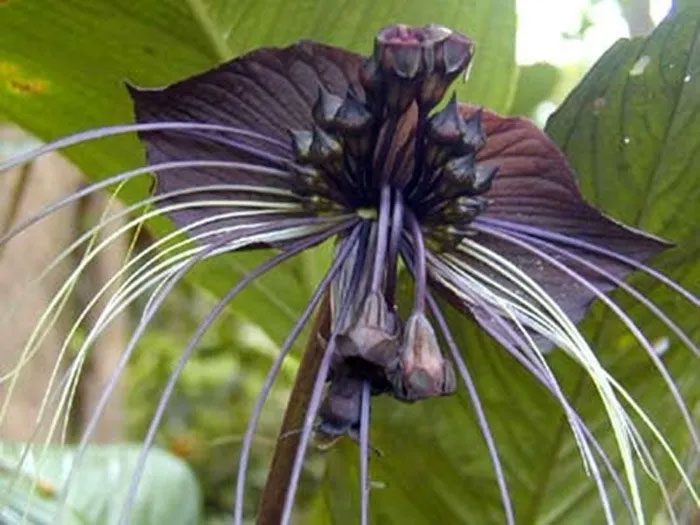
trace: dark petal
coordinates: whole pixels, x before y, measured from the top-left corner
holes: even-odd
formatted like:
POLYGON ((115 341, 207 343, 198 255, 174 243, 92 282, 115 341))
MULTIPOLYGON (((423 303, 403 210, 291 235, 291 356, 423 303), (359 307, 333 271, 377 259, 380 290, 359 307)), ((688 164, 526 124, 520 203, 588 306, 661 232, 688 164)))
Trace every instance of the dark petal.
MULTIPOLYGON (((574 174, 565 157, 551 140, 530 121, 520 118, 503 118, 491 112, 483 111, 483 123, 487 138, 486 144, 477 156, 477 161, 483 165, 499 168, 491 189, 484 196, 490 201, 487 209, 473 223, 476 229, 480 225, 508 233, 505 225, 509 222, 539 228, 602 246, 639 261, 644 260, 670 246, 663 240, 625 226, 606 216, 584 201, 576 183, 574 174)), ((582 319, 594 297, 593 293, 570 276, 524 248, 484 232, 477 232, 471 239, 508 260, 537 282, 559 305, 575 323, 582 319)), ((586 250, 551 241, 558 246, 621 278, 629 274, 630 268, 611 258, 586 250)), ((577 264, 542 246, 535 246, 564 263, 600 290, 606 292, 614 288, 610 281, 581 264, 577 264)), ((460 254, 461 258, 476 268, 513 289, 517 287, 493 270, 467 254, 460 254)), ((498 338, 502 336, 500 327, 487 316, 474 312, 477 320, 484 328, 498 338)), ((463 114, 470 115, 478 110, 474 107, 462 106, 463 114)))
MULTIPOLYGON (((482 119, 487 138, 486 146, 477 154, 477 160, 480 164, 499 168, 492 187, 485 195, 491 202, 482 217, 506 220, 543 228, 607 247, 641 261, 669 246, 663 240, 623 225, 606 216, 584 201, 576 183, 575 176, 564 155, 546 135, 529 120, 521 118, 505 118, 484 109, 482 119)), ((477 112, 479 108, 464 105, 460 108, 466 116, 477 112)))
MULTIPOLYGON (((361 57, 343 50, 310 42, 302 42, 284 49, 263 49, 252 52, 212 70, 162 89, 130 88, 137 121, 141 123, 175 121, 224 125, 243 130, 245 134, 216 132, 149 132, 140 134, 147 147, 147 159, 151 165, 174 160, 218 160, 250 163, 284 170, 293 157, 289 130, 310 130, 313 122, 312 109, 321 87, 331 94, 344 97, 350 86, 362 100, 364 93, 357 79, 361 57)), ((157 194, 214 184, 250 184, 286 188, 294 185, 295 179, 285 182, 282 178, 231 169, 209 168, 173 170, 157 176, 157 194)), ((217 208, 172 214, 179 227, 222 211, 217 208)), ((217 192, 199 198, 221 198, 224 194, 217 192)))

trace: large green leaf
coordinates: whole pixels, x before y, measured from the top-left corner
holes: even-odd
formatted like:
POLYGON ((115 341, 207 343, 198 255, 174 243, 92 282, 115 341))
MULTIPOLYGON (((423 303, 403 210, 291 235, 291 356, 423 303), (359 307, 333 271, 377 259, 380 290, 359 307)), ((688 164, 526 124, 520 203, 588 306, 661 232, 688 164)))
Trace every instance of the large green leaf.
MULTIPOLYGON (((288 44, 302 38, 310 38, 368 53, 377 28, 398 21, 419 24, 432 22, 443 23, 469 33, 478 43, 477 62, 466 86, 462 88, 470 100, 504 111, 508 108, 516 72, 514 60, 515 13, 513 0, 482 2, 475 0, 402 1, 394 0, 388 2, 324 0, 320 2, 264 0, 144 0, 136 3, 129 0, 40 0, 29 2, 11 0, 0 4, 0 112, 43 139, 49 139, 82 129, 132 121, 131 105, 123 85, 125 79, 143 86, 158 86, 186 77, 255 47, 288 44)), ((328 251, 309 254, 268 279, 262 279, 238 301, 240 312, 260 323, 279 342, 324 269, 328 251), (276 292, 283 282, 284 295, 276 292)), ((104 140, 90 146, 70 149, 67 154, 94 179, 141 163, 142 153, 134 137, 104 140)), ((194 279, 221 295, 240 275, 268 254, 255 253, 202 265, 194 279)), ((134 199, 145 194, 146 184, 124 190, 125 199, 134 199)))
MULTIPOLYGON (((90 446, 85 453, 66 502, 65 524, 117 524, 141 449, 139 445, 90 446)), ((4 523, 24 523, 24 513, 31 524, 53 524, 60 506, 65 483, 70 470, 75 452, 74 448, 52 447, 39 457, 29 456, 19 480, 15 482, 13 470, 5 471, 0 476, 3 500, 0 509, 0 520, 4 523)), ((130 521, 136 525, 147 525, 165 523, 176 525, 194 525, 199 523, 201 502, 198 484, 189 467, 182 460, 155 448, 149 454, 130 521)), ((3 444, 0 449, 3 466, 13 465, 23 452, 20 444, 3 444)))
MULTIPOLYGON (((700 152, 700 49, 698 35, 700 12, 690 10, 664 22, 648 39, 619 41, 597 64, 549 122, 548 130, 569 155, 590 200, 612 215, 671 237, 679 245, 653 264, 697 293, 700 281, 698 215, 700 152)), ((372 443, 385 453, 372 459, 372 479, 384 486, 372 491, 372 513, 376 523, 504 523, 494 475, 468 399, 462 394, 459 398, 434 400, 409 406, 378 399, 373 415, 372 443)), ((564 415, 551 396, 478 329, 452 312, 451 324, 475 379, 498 445, 519 524, 602 523, 602 512, 594 483, 587 477, 564 415)), ((646 410, 683 461, 692 446, 688 432, 661 376, 623 325, 598 304, 583 327, 604 364, 646 410)), ((359 511, 357 495, 357 446, 347 444, 331 452, 322 497, 314 511, 336 523, 352 523, 359 511)), ((577 365, 556 351, 549 361, 567 396, 620 468, 610 428, 593 386, 577 365)), ((662 356, 692 410, 700 411, 700 381, 697 358, 673 338, 662 356)), ((697 309, 651 279, 637 276, 633 281, 696 340, 700 335, 697 309)), ((668 330, 646 310, 621 295, 615 298, 654 342, 663 342, 668 330)), ((682 520, 690 521, 688 498, 658 444, 651 446, 669 490, 681 495, 676 502, 682 520)), ((643 472, 640 476, 643 503, 650 517, 663 511, 661 493, 643 472)), ((609 476, 605 477, 618 523, 630 523, 609 476)))

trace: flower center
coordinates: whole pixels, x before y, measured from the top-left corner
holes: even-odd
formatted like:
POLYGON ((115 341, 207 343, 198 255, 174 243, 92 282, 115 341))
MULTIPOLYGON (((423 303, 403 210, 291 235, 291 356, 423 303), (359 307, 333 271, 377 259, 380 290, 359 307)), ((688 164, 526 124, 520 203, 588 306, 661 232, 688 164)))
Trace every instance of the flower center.
POLYGON ((305 190, 319 208, 330 203, 354 210, 380 209, 382 188, 389 187, 413 214, 431 239, 451 244, 463 237, 467 226, 488 204, 482 196, 490 187, 497 169, 477 164, 476 155, 485 142, 480 112, 464 117, 454 96, 442 110, 430 112, 442 99, 453 80, 466 70, 473 54, 473 43, 466 37, 441 26, 431 25, 420 28, 397 25, 383 30, 376 36, 374 54, 365 61, 359 75, 363 90, 350 87, 343 98, 320 89, 313 111, 314 124, 311 130, 291 131, 296 161, 304 167, 305 190))

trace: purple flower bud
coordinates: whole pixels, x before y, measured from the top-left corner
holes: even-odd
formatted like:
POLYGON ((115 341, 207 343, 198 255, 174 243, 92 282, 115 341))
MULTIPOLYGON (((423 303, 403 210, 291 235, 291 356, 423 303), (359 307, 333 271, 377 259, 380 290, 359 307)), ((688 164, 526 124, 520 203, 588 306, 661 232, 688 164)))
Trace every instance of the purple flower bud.
POLYGON ((409 318, 406 324, 403 342, 399 351, 399 360, 398 369, 392 374, 396 390, 395 394, 401 399, 409 401, 450 394, 454 392, 456 387, 455 375, 451 363, 443 357, 433 328, 425 315, 421 313, 414 313, 409 318))
POLYGON ((339 354, 348 357, 359 357, 368 362, 385 368, 396 358, 399 341, 400 326, 396 314, 388 308, 385 298, 380 292, 370 292, 366 298, 354 322, 345 333, 338 337, 339 354))

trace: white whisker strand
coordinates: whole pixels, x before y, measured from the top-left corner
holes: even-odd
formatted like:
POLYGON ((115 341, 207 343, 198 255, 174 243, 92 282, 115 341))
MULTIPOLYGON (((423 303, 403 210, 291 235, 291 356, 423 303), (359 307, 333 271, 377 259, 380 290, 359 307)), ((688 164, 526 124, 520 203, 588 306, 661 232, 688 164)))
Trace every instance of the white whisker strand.
POLYGON ((332 329, 315 378, 311 396, 308 403, 298 446, 296 452, 282 512, 281 525, 289 525, 291 517, 300 476, 308 445, 321 402, 322 395, 330 367, 332 357, 335 350, 336 339, 339 333, 339 327, 344 326, 353 304, 352 300, 361 278, 359 265, 354 265, 350 285, 346 296, 342 298, 340 310, 335 321, 332 325, 332 329))
MULTIPOLYGON (((106 307, 103 313, 96 321, 91 331, 82 345, 78 355, 82 355, 96 338, 104 327, 131 302, 141 294, 143 290, 150 286, 149 282, 137 290, 131 297, 124 300, 122 307, 117 307, 123 295, 140 284, 148 278, 179 259, 193 256, 204 248, 199 248, 176 256, 150 270, 138 280, 138 272, 130 277, 114 295, 106 307), (115 311, 108 313, 114 305, 115 311), (137 281, 132 284, 132 280, 137 281)), ((84 310, 77 322, 64 340, 60 355, 55 364, 47 391, 50 391, 58 371, 58 365, 67 351, 68 345, 78 326, 89 310, 98 300, 101 295, 125 272, 132 266, 137 263, 140 258, 145 256, 148 251, 155 250, 159 244, 167 242, 169 238, 164 238, 126 265, 117 275, 112 277, 108 283, 104 285, 102 289, 84 310)), ((36 351, 36 346, 33 350, 28 344, 29 354, 24 354, 16 371, 21 371, 22 365, 27 362, 36 351)), ((232 228, 224 228, 224 233, 253 226, 263 226, 259 225, 243 225, 232 228)), ((38 418, 43 417, 47 397, 45 397, 38 418)), ((201 237, 213 235, 222 232, 205 232, 201 237)), ((17 373, 13 378, 13 381, 10 392, 19 376, 17 373)), ((219 217, 213 217, 199 222, 211 222, 219 217)), ((138 271, 142 272, 148 268, 148 264, 142 266, 138 271)), ((157 255, 155 259, 164 255, 169 250, 165 250, 157 255)), ((188 244, 194 241, 190 238, 180 244, 188 244)), ((179 232, 173 232, 169 237, 176 236, 179 232)), ((337 218, 332 218, 328 222, 336 222, 337 218)), ((229 247, 224 247, 221 252, 227 251, 229 247)), ((9 396, 5 402, 9 402, 9 396)), ((221 214, 227 216, 231 214, 221 214)), ((176 246, 169 249, 177 248, 176 246)))
POLYGON ((119 522, 126 524, 129 519, 128 511, 133 507, 139 482, 142 475, 148 453, 151 447, 161 420, 178 379, 205 333, 229 303, 249 284, 271 269, 316 244, 352 226, 352 222, 346 222, 326 230, 316 235, 301 239, 278 255, 273 257, 253 270, 241 279, 236 285, 232 287, 207 315, 197 328, 176 366, 173 370, 164 389, 144 440, 134 471, 125 502, 123 506, 119 522))
POLYGON ((451 354, 466 387, 476 415, 480 430, 485 441, 491 459, 500 493, 507 525, 515 525, 515 517, 504 471, 500 459, 497 446, 473 379, 450 331, 447 323, 437 303, 432 294, 428 293, 427 298, 430 309, 437 322, 441 332, 447 344, 451 354))
POLYGON ((584 258, 577 255, 550 242, 528 235, 515 232, 509 232, 508 234, 519 239, 535 244, 556 252, 573 261, 584 266, 593 272, 598 274, 625 291, 631 296, 637 300, 651 312, 676 335, 683 344, 695 354, 700 357, 700 348, 693 342, 688 334, 656 305, 642 294, 635 288, 613 274, 598 266, 584 258))
POLYGON ((569 403, 560 387, 556 378, 541 353, 532 340, 528 333, 515 316, 510 317, 520 331, 520 335, 503 319, 493 307, 475 295, 476 304, 490 315, 508 337, 500 341, 513 357, 524 367, 555 397, 562 407, 582 457, 584 467, 587 473, 592 473, 597 486, 605 515, 608 523, 615 523, 610 506, 605 486, 599 473, 595 459, 588 449, 587 442, 591 443, 597 453, 601 458, 607 470, 610 474, 633 520, 634 512, 627 493, 608 457, 594 435, 569 403), (525 354, 528 350, 543 358, 527 359, 525 354), (511 340, 516 342, 520 350, 511 344, 511 340))
POLYGON ((522 248, 532 253, 566 274, 581 284, 603 302, 622 321, 644 349, 666 383, 669 390, 675 401, 677 406, 685 421, 696 448, 700 450, 700 437, 697 432, 694 421, 676 384, 649 341, 633 321, 622 310, 615 302, 579 274, 545 252, 530 245, 526 242, 510 235, 487 227, 475 226, 476 230, 509 242, 522 248))
MULTIPOLYGON (((474 277, 463 274, 464 282, 463 290, 471 291, 474 295, 466 294, 465 299, 480 308, 492 311, 486 304, 491 305, 505 316, 510 318, 523 335, 527 342, 521 342, 521 346, 526 356, 530 358, 533 365, 543 367, 547 376, 553 381, 555 386, 559 387, 556 379, 548 366, 543 353, 532 339, 529 332, 525 329, 524 324, 553 340, 563 340, 562 336, 553 336, 551 332, 540 328, 539 323, 531 322, 521 318, 517 305, 491 292, 484 284, 499 284, 480 272, 473 270, 474 277)), ((572 428, 587 474, 589 469, 588 459, 590 455, 587 451, 586 445, 576 430, 576 426, 572 424, 572 428)), ((516 294, 515 297, 523 304, 528 305, 524 298, 516 294)), ((495 314, 489 314, 499 323, 503 322, 501 318, 495 314)), ((433 264, 439 261, 433 258, 433 264)), ((534 312, 534 305, 529 305, 534 312)), ((549 330, 555 330, 555 326, 549 330)), ((464 270, 468 269, 466 264, 464 270)))
POLYGON ((214 131, 236 135, 255 139, 288 149, 289 144, 246 129, 223 125, 187 122, 158 122, 156 123, 148 123, 116 125, 96 128, 66 136, 52 142, 43 145, 26 153, 18 155, 0 163, 0 172, 4 171, 48 153, 83 143, 103 138, 137 132, 160 131, 185 131, 189 130, 214 131))
MULTIPOLYGON (((193 161, 177 161, 155 164, 119 173, 100 181, 86 186, 71 194, 48 205, 32 216, 3 234, 0 238, 0 245, 4 244, 23 231, 55 212, 87 196, 116 184, 123 183, 143 175, 148 175, 177 169, 192 168, 219 168, 240 170, 259 175, 267 175, 275 177, 285 177, 291 174, 285 171, 248 163, 211 160, 197 160, 193 161)), ((292 191, 278 188, 249 185, 230 185, 233 192, 240 186, 242 191, 284 196, 290 198, 298 198, 292 191)), ((184 194, 206 191, 203 186, 179 190, 184 194)), ((226 185, 221 184, 211 186, 215 189, 220 186, 223 190, 226 185)), ((163 199, 163 195, 159 195, 159 200, 163 199)))
MULTIPOLYGON (((218 249, 226 246, 231 250, 259 242, 272 242, 302 237, 314 232, 314 227, 309 231, 309 226, 294 227, 281 230, 277 225, 273 224, 259 228, 243 238, 239 233, 235 236, 226 238, 206 248, 206 250, 189 260, 163 288, 153 302, 152 308, 143 315, 139 322, 115 371, 120 374, 151 319, 177 282, 198 262, 206 258, 218 249)), ((103 390, 94 412, 87 424, 66 480, 65 489, 62 494, 60 512, 63 512, 73 479, 88 443, 95 430, 98 421, 107 404, 116 383, 116 379, 103 390)))
POLYGON ((487 265, 532 294, 545 310, 561 327, 567 338, 567 343, 561 347, 572 357, 584 367, 596 387, 610 420, 614 435, 619 448, 637 517, 641 521, 645 521, 632 452, 631 439, 624 411, 608 379, 608 375, 587 343, 573 323, 554 300, 528 275, 505 258, 473 241, 465 239, 459 247, 462 251, 487 265))
POLYGON ((467 292, 471 286, 475 286, 484 298, 497 305, 505 302, 523 324, 541 334, 559 346, 563 346, 567 344, 566 336, 556 322, 550 318, 525 296, 520 294, 482 272, 471 266, 464 261, 449 254, 442 254, 443 262, 450 266, 448 271, 438 266, 440 273, 447 277, 443 284, 459 296, 469 303, 473 303, 473 299, 467 292), (452 284, 454 282, 461 282, 464 286, 452 284))
POLYGON ((360 463, 360 490, 361 512, 361 525, 369 525, 369 510, 370 488, 369 461, 369 445, 371 398, 370 381, 362 381, 360 425, 359 447, 360 463))
MULTIPOLYGON (((0 378, 0 382, 4 381, 11 375, 26 364, 28 352, 26 349, 33 346, 38 347, 43 341, 60 313, 60 305, 64 303, 71 290, 89 263, 93 261, 99 252, 105 248, 135 225, 140 224, 149 219, 171 211, 184 209, 192 207, 228 207, 235 208, 240 207, 240 203, 233 201, 198 201, 194 203, 183 203, 148 212, 119 229, 101 242, 96 249, 87 252, 50 302, 45 311, 37 323, 28 341, 18 364, 15 369, 0 378), (59 311, 54 314, 46 327, 44 326, 58 305, 59 311), (44 327, 43 335, 40 333, 44 327)), ((90 239, 107 223, 116 218, 111 218, 83 235, 49 264, 47 268, 34 282, 41 280, 62 259, 84 242, 90 239)), ((259 211, 239 212, 237 216, 245 216, 262 215, 270 213, 267 208, 259 211)), ((213 222, 214 218, 208 218, 198 224, 202 225, 213 222)), ((129 209, 117 215, 121 217, 129 213, 129 209)), ((0 420, 2 422, 6 407, 0 413, 0 420)))
MULTIPOLYGON (((43 339, 52 326, 57 314, 49 324, 41 338, 37 335, 56 306, 63 301, 89 263, 96 257, 98 253, 123 234, 129 231, 133 226, 143 224, 146 220, 172 211, 195 207, 226 207, 237 208, 241 207, 241 203, 234 201, 197 201, 193 203, 183 203, 148 212, 133 220, 105 239, 101 243, 95 250, 88 251, 54 297, 35 327, 34 332, 29 340, 28 345, 40 345, 43 339)), ((39 277, 30 284, 36 283, 55 267, 58 263, 81 244, 91 239, 106 223, 129 214, 130 208, 91 229, 83 235, 53 260, 39 277)), ((260 210, 240 211, 230 214, 230 218, 239 217, 252 217, 257 215, 262 216, 274 213, 274 209, 265 208, 260 210)), ((189 230, 196 226, 202 226, 223 219, 223 214, 198 221, 191 227, 177 230, 174 235, 168 235, 167 240, 179 235, 184 230, 189 230)), ((11 371, 0 378, 1 383, 16 371, 11 371)), ((16 368, 21 368, 27 360, 23 358, 16 368)), ((256 206, 245 200, 243 207, 249 205, 256 206)), ((141 206, 137 205, 131 209, 141 206)))

